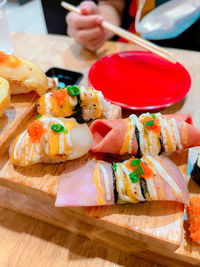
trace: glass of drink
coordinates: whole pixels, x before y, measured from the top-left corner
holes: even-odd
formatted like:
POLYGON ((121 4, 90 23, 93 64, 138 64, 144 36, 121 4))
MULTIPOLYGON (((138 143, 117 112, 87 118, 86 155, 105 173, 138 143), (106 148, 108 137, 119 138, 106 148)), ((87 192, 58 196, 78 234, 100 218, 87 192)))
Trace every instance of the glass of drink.
POLYGON ((6 0, 0 0, 0 50, 5 52, 9 54, 13 53, 13 46, 11 40, 10 31, 8 25, 8 23, 5 10, 4 7, 6 3, 6 0))

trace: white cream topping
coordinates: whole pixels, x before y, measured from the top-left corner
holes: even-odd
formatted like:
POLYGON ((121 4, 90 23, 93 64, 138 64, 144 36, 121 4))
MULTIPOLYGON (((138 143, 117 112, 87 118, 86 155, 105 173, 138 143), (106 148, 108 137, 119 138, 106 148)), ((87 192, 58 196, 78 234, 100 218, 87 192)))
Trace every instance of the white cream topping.
POLYGON ((118 162, 117 167, 117 169, 115 173, 117 181, 118 181, 118 195, 119 199, 125 202, 131 202, 131 199, 129 197, 122 193, 122 191, 125 192, 125 188, 123 176, 124 176, 124 174, 121 167, 120 166, 118 162))
POLYGON ((133 140, 135 133, 135 117, 134 116, 130 116, 129 118, 131 122, 131 127, 132 125, 130 135, 129 146, 128 153, 132 154, 131 153, 133 148, 133 140))
POLYGON ((69 96, 69 101, 72 106, 76 106, 78 102, 76 95, 75 97, 73 97, 69 96))
MULTIPOLYGON (((122 168, 125 174, 128 179, 128 181, 130 185, 132 194, 134 195, 134 197, 140 201, 145 201, 145 200, 142 194, 140 184, 139 182, 133 183, 130 179, 129 174, 132 172, 128 170, 124 165, 124 164, 121 163, 120 165, 122 168), (137 195, 135 195, 135 192, 137 192, 137 195)), ((132 200, 131 201, 132 203, 132 200)))
POLYGON ((87 90, 84 86, 80 86, 80 95, 81 99, 85 99, 85 98, 87 95, 87 90))
POLYGON ((46 113, 50 113, 51 107, 50 96, 51 98, 52 93, 49 93, 45 94, 45 101, 46 111, 45 109, 46 113))
MULTIPOLYGON (((158 198, 158 197, 155 184, 154 179, 154 177, 149 178, 144 180, 146 181, 149 194, 150 198, 153 200, 157 200, 158 198)), ((142 161, 145 163, 147 163, 142 157, 141 160, 142 161)))
POLYGON ((20 159, 21 157, 21 151, 22 141, 26 133, 26 129, 19 137, 17 143, 15 145, 13 155, 14 155, 14 159, 17 159, 17 151, 20 155, 20 159))
POLYGON ((102 171, 103 175, 104 182, 106 195, 106 200, 110 201, 111 199, 111 195, 110 186, 108 173, 104 166, 101 164, 100 165, 100 170, 102 171))
POLYGON ((177 123, 175 119, 174 118, 170 121, 172 122, 172 127, 174 136, 176 143, 177 146, 179 150, 182 150, 183 147, 182 146, 179 132, 177 123))
POLYGON ((64 141, 65 135, 62 131, 60 134, 59 132, 59 154, 64 154, 65 148, 64 141))

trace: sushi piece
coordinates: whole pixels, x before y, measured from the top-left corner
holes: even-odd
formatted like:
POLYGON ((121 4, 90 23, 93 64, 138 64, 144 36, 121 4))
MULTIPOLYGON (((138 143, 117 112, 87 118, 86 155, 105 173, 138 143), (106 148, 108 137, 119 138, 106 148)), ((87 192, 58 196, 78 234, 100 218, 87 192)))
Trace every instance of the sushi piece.
POLYGON ((189 225, 189 228, 190 236, 194 242, 198 242, 200 245, 200 195, 199 195, 192 197, 190 200, 190 205, 191 206, 187 207, 187 213, 189 225))
POLYGON ((200 131, 191 125, 192 122, 190 114, 161 115, 160 113, 152 114, 146 113, 139 116, 133 115, 126 119, 116 120, 97 120, 92 123, 90 127, 93 137, 94 142, 91 151, 94 152, 100 152, 118 154, 122 155, 126 154, 139 155, 150 155, 154 156, 162 153, 169 154, 182 149, 200 145, 200 131))
POLYGON ((145 156, 140 159, 132 158, 121 163, 115 163, 111 164, 106 162, 93 160, 89 161, 85 164, 81 163, 68 167, 62 174, 59 180, 56 200, 55 205, 59 207, 72 206, 93 206, 119 204, 130 203, 134 203, 146 201, 176 201, 188 205, 189 201, 188 190, 184 178, 175 164, 166 157, 162 156, 158 156, 154 157, 150 156, 145 156))
POLYGON ((0 117, 2 116, 6 108, 7 109, 9 107, 10 103, 10 89, 9 84, 7 80, 0 77, 0 117))
POLYGON ((50 114, 56 117, 74 117, 77 121, 82 122, 88 122, 95 119, 100 118, 107 118, 108 113, 110 108, 110 103, 105 100, 102 93, 93 89, 89 87, 79 86, 72 85, 65 88, 57 89, 56 91, 44 94, 38 101, 37 109, 40 114, 50 114))
POLYGON ((37 94, 41 96, 43 94, 50 88, 54 87, 55 85, 54 81, 51 79, 46 77, 45 73, 37 66, 31 62, 28 61, 17 57, 13 55, 9 55, 1 51, 0 52, 0 76, 4 78, 9 82, 10 88, 10 93, 13 94, 27 93, 31 91, 36 91, 37 94))
POLYGON ((197 159, 195 164, 194 165, 193 170, 192 168, 191 176, 200 187, 200 153, 198 153, 197 159))
POLYGON ((29 125, 27 129, 21 134, 16 138, 10 147, 10 159, 13 164, 20 166, 26 166, 42 162, 49 163, 54 163, 63 162, 68 160, 72 160, 80 157, 87 153, 91 147, 92 143, 92 137, 89 129, 86 124, 78 124, 74 118, 69 119, 61 118, 55 118, 47 115, 39 118, 29 125))

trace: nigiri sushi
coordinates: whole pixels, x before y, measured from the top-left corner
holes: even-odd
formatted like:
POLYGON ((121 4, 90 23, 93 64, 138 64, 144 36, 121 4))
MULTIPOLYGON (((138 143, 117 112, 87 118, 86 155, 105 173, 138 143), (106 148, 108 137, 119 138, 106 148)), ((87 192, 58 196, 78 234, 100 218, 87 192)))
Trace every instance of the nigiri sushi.
POLYGON ((92 137, 89 129, 86 124, 78 124, 74 118, 69 119, 61 118, 55 118, 51 116, 44 115, 36 120, 28 126, 26 130, 15 139, 10 147, 10 159, 13 164, 20 166, 26 166, 42 162, 51 163, 56 163, 75 159, 80 157, 87 153, 91 147, 92 143, 92 137))
POLYGON ((99 118, 106 118, 110 107, 110 103, 105 100, 102 93, 93 89, 89 87, 79 86, 72 85, 65 88, 57 89, 56 91, 44 94, 38 101, 37 109, 40 114, 50 114, 56 117, 74 117, 77 121, 82 122, 88 122, 91 120, 99 118))
POLYGON ((97 120, 92 123, 90 127, 94 140, 92 150, 94 152, 100 152, 117 154, 124 155, 122 154, 143 155, 151 155, 153 156, 158 155, 164 152, 168 154, 182 149, 200 145, 200 131, 191 125, 192 121, 190 114, 161 115, 160 113, 152 114, 146 113, 139 116, 133 115, 126 119, 112 120, 97 120))
POLYGON ((135 203, 143 201, 159 201, 157 200, 176 201, 188 205, 189 201, 188 191, 186 183, 182 175, 176 165, 166 157, 162 156, 144 156, 140 159, 132 158, 121 163, 115 163, 111 164, 103 161, 93 160, 87 162, 86 164, 80 163, 74 166, 69 166, 62 174, 59 180, 56 200, 55 205, 60 207, 71 206, 91 206, 106 205, 130 203, 135 203))
POLYGON ((41 96, 43 94, 50 88, 54 88, 55 84, 54 80, 50 78, 47 78, 44 72, 37 66, 33 63, 29 61, 17 57, 13 55, 9 55, 5 53, 2 51, 0 51, 0 76, 7 80, 9 82, 10 88, 10 93, 12 94, 16 94, 27 93, 31 91, 36 91, 37 94, 41 96))
POLYGON ((198 242, 200 245, 200 195, 199 195, 192 197, 190 200, 190 205, 187 209, 187 214, 188 218, 189 226, 190 235, 192 239, 194 242, 198 242))
POLYGON ((200 186, 200 153, 198 153, 197 159, 192 170, 191 175, 197 184, 200 186))

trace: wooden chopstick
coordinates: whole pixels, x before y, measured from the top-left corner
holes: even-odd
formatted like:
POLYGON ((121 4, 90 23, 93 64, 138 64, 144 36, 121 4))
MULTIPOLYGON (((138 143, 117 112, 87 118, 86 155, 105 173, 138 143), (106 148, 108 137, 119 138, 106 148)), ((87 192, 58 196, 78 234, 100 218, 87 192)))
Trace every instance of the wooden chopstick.
MULTIPOLYGON (((135 43, 140 46, 165 59, 175 64, 176 62, 175 60, 169 57, 168 58, 168 54, 170 56, 173 54, 169 52, 154 44, 139 37, 135 34, 129 32, 106 21, 103 21, 101 25, 105 28, 113 32, 117 35, 127 40, 135 43)), ((61 4, 62 7, 70 11, 72 11, 76 13, 81 14, 81 13, 80 9, 64 1, 62 1, 61 4)))

